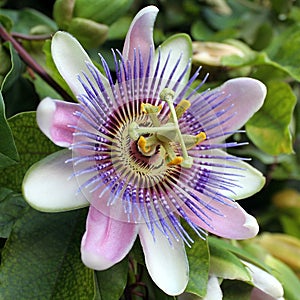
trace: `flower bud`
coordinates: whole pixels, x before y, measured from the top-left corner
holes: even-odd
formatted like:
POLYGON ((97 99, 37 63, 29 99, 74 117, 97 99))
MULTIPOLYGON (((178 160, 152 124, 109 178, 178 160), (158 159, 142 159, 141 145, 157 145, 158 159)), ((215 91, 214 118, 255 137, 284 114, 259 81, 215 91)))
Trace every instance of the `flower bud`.
POLYGON ((272 201, 277 208, 284 209, 300 209, 300 193, 297 191, 293 189, 286 189, 277 193, 273 196, 272 201))
POLYGON ((75 0, 56 0, 56 1, 53 8, 53 16, 55 21, 58 25, 60 29, 67 30, 68 26, 72 19, 73 15, 73 11, 75 3, 75 0))
POLYGON ((133 0, 56 0, 54 5, 53 16, 60 29, 68 31, 78 39, 85 48, 90 48, 97 47, 106 40, 108 33, 108 26, 124 14, 131 4, 133 0))
POLYGON ((298 238, 290 236, 285 234, 277 233, 271 234, 273 233, 264 233, 255 239, 257 243, 268 251, 272 255, 283 262, 290 266, 296 273, 300 273, 300 259, 299 261, 300 253, 300 241, 298 238))
POLYGON ((213 42, 202 42, 196 41, 198 42, 193 42, 193 62, 198 65, 218 66, 222 66, 222 58, 226 56, 236 55, 242 57, 244 56, 244 53, 238 48, 234 46, 228 44, 213 42))
POLYGON ((85 48, 93 48, 98 46, 104 42, 106 40, 108 32, 108 26, 107 26, 103 24, 97 23, 91 20, 80 18, 73 18, 70 23, 68 28, 68 32, 75 36, 85 48))
POLYGON ((134 0, 76 0, 73 13, 73 17, 78 17, 92 20, 99 23, 103 23, 109 25, 111 24, 124 14, 130 6, 134 0))

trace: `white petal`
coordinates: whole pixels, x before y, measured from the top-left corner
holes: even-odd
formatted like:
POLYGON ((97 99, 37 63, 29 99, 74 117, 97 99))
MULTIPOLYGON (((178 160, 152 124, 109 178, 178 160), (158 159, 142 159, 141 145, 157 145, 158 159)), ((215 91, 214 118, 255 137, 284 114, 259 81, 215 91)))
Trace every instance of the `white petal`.
MULTIPOLYGON (((86 63, 93 64, 86 52, 77 40, 73 36, 66 32, 58 31, 53 37, 51 47, 51 51, 53 59, 59 72, 67 83, 71 89, 73 93, 77 96, 85 92, 82 86, 77 78, 78 74, 82 76, 83 71, 90 79, 93 84, 97 86, 95 80, 88 69, 86 63)), ((100 77, 106 82, 106 78, 99 73, 100 77)))
POLYGON ((203 300, 222 300, 223 296, 222 291, 219 284, 218 279, 218 278, 214 276, 210 276, 208 281, 207 288, 207 292, 203 300))
POLYGON ((24 178, 22 187, 23 189, 23 194, 27 202, 36 209, 41 211, 52 212, 76 209, 82 207, 89 205, 89 202, 80 194, 76 195, 78 189, 78 185, 75 178, 70 179, 70 177, 74 171, 71 163, 64 163, 67 159, 71 158, 71 151, 65 149, 50 155, 33 165, 27 172, 24 178))
POLYGON ((187 285, 189 277, 189 267, 183 242, 172 240, 173 245, 171 246, 166 237, 158 229, 155 233, 155 242, 152 236, 146 225, 141 225, 139 234, 145 257, 146 266, 152 279, 157 285, 161 289, 166 293, 170 295, 179 295, 184 291, 187 285))
POLYGON ((281 283, 273 276, 265 271, 250 263, 245 261, 242 261, 245 266, 248 267, 249 271, 252 276, 252 281, 254 286, 262 291, 267 294, 275 298, 275 299, 283 297, 284 292, 281 283))

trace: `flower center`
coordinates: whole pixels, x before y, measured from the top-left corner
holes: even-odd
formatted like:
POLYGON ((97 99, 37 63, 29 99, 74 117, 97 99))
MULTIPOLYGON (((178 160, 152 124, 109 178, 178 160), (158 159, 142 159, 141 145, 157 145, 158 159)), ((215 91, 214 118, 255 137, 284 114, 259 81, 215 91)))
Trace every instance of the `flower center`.
POLYGON ((203 131, 194 136, 181 133, 178 121, 184 113, 190 106, 190 102, 187 100, 182 100, 175 108, 173 101, 175 95, 174 91, 166 87, 160 94, 160 99, 167 104, 170 110, 170 114, 167 122, 163 124, 159 119, 158 115, 162 109, 162 105, 157 106, 147 103, 142 103, 141 108, 141 112, 149 115, 152 122, 151 126, 143 127, 139 126, 137 122, 132 122, 129 127, 129 135, 132 140, 137 141, 139 152, 146 156, 152 156, 156 151, 158 147, 160 155, 165 161, 167 165, 180 165, 185 168, 191 168, 194 159, 189 155, 187 150, 192 148, 206 139, 206 135, 203 131), (174 148, 176 144, 180 145, 182 156, 175 153, 174 148))

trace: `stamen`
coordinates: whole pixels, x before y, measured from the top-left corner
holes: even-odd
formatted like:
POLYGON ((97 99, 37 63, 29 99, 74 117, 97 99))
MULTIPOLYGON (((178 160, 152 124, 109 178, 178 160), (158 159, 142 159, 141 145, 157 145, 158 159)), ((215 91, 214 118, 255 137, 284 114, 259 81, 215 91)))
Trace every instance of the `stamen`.
POLYGON ((166 88, 161 92, 160 96, 161 100, 166 102, 168 105, 170 109, 171 115, 173 119, 174 124, 176 128, 176 130, 181 147, 183 156, 183 161, 181 164, 181 166, 188 168, 192 167, 193 162, 193 158, 189 156, 185 145, 184 140, 179 127, 176 111, 174 107, 173 101, 175 94, 173 90, 166 88))
POLYGON ((155 153, 156 147, 158 143, 157 144, 157 139, 153 136, 152 136, 145 138, 144 136, 140 136, 139 140, 138 141, 138 145, 139 151, 143 153, 144 155, 149 156, 153 155, 155 153))
POLYGON ((176 130, 176 125, 175 127, 173 123, 163 125, 159 127, 140 127, 136 122, 132 122, 129 126, 129 135, 133 140, 137 140, 140 136, 140 135, 147 134, 163 133, 167 132, 171 132, 175 130, 176 130))
POLYGON ((183 162, 183 158, 181 156, 177 156, 169 162, 168 165, 179 165, 183 162))
MULTIPOLYGON (((184 113, 188 110, 191 105, 191 104, 188 100, 182 99, 184 100, 181 100, 179 104, 176 106, 175 110, 177 118, 178 119, 180 119, 184 113)), ((171 114, 169 121, 170 122, 174 122, 173 119, 172 115, 171 114)))

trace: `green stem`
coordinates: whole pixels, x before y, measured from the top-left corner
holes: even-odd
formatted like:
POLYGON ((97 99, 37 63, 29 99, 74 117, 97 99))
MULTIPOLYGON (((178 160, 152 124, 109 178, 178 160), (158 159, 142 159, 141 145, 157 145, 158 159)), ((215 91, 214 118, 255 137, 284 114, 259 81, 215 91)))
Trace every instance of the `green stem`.
POLYGON ((0 26, 0 37, 5 41, 6 41, 10 42, 16 51, 22 59, 26 65, 27 65, 35 72, 67 101, 73 101, 73 98, 46 72, 29 54, 4 28, 3 26, 0 26))

